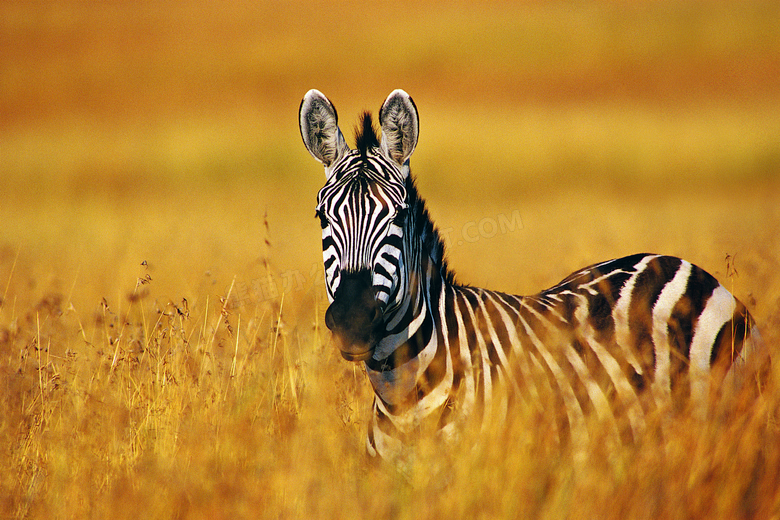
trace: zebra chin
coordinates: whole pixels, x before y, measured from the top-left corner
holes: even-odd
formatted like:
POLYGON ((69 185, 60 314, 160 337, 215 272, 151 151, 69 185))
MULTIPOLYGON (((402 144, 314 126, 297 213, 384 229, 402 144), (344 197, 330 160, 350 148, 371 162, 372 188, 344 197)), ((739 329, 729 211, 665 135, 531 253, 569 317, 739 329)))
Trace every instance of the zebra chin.
POLYGON ((361 345, 357 345, 353 343, 348 344, 343 342, 340 336, 334 333, 333 337, 342 356, 345 360, 355 362, 365 361, 372 357, 375 349, 375 345, 371 345, 365 344, 361 345))

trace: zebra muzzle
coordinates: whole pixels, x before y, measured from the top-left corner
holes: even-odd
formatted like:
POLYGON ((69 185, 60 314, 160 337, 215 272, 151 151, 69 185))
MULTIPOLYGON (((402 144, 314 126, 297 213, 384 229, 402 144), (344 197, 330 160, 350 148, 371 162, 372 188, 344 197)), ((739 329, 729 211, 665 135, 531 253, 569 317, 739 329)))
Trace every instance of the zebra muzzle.
POLYGON ((384 321, 382 309, 375 296, 371 281, 370 273, 366 270, 357 273, 343 274, 332 304, 328 307, 325 317, 326 326, 332 331, 334 342, 345 359, 351 361, 363 361, 370 358, 377 344, 381 340, 384 330, 384 321))

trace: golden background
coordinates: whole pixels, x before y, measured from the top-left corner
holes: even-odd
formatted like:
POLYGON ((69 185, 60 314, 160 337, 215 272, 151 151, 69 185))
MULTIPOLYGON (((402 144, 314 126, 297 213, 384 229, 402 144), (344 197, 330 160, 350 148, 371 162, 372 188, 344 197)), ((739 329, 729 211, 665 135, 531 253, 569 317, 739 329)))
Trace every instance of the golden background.
POLYGON ((461 282, 523 294, 536 293, 584 265, 641 251, 681 256, 713 273, 751 309, 770 344, 777 345, 780 311, 780 10, 774 1, 665 2, 647 0, 619 2, 151 2, 0 2, 0 288, 1 450, 0 517, 393 517, 406 518, 542 516, 663 517, 735 517, 739 513, 778 513, 776 454, 751 474, 735 440, 719 459, 717 449, 688 461, 699 439, 671 439, 672 469, 660 469, 645 459, 658 445, 598 467, 576 484, 557 459, 503 446, 487 467, 478 459, 459 460, 447 489, 425 484, 412 491, 391 472, 370 470, 361 453, 370 388, 358 368, 339 359, 322 328, 325 300, 314 199, 325 177, 301 144, 296 118, 301 97, 317 87, 335 103, 349 141, 360 110, 375 111, 395 87, 413 96, 420 113, 420 142, 410 163, 433 217, 446 236, 450 263, 461 282))

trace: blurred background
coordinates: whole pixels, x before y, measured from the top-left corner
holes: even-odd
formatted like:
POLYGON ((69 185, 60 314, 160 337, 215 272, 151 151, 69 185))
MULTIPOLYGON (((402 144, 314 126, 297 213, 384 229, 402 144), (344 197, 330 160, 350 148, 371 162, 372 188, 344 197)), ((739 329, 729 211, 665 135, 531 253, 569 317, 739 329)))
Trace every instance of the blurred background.
POLYGON ((450 265, 463 283, 533 295, 585 265, 642 251, 681 256, 709 271, 750 308, 770 346, 777 344, 780 327, 780 9, 778 0, 521 2, 189 1, 0 1, 0 446, 0 516, 19 518, 85 517, 238 518, 268 515, 277 518, 489 518, 494 517, 745 518, 777 516, 777 400, 762 401, 752 420, 709 426, 705 437, 683 423, 677 436, 652 438, 634 455, 606 454, 598 442, 577 486, 565 461, 546 449, 553 417, 519 416, 507 433, 497 428, 487 451, 453 454, 454 478, 412 493, 395 472, 369 470, 363 447, 372 389, 358 366, 341 360, 321 323, 326 306, 315 196, 324 182, 323 167, 308 155, 298 133, 298 106, 307 89, 318 88, 335 103, 349 143, 361 110, 377 111, 391 90, 405 88, 419 108, 421 130, 411 169, 446 242, 450 265))
POLYGON ((0 9, 0 286, 5 316, 50 294, 61 294, 79 309, 97 307, 102 297, 118 306, 147 274, 161 299, 201 301, 225 293, 233 283, 252 302, 288 297, 288 309, 321 298, 319 228, 313 217, 314 197, 324 181, 321 168, 302 147, 297 124, 298 105, 306 90, 317 87, 335 103, 349 141, 360 110, 376 111, 389 92, 401 87, 413 96, 421 116, 421 138, 411 164, 421 191, 448 242, 451 264, 464 282, 521 293, 534 293, 584 265, 634 252, 653 251, 685 257, 724 279, 726 254, 734 256, 740 274, 735 291, 743 300, 757 299, 760 317, 780 310, 777 276, 780 224, 780 13, 776 0, 692 2, 625 1, 553 2, 151 1, 116 2, 1 2, 0 9))

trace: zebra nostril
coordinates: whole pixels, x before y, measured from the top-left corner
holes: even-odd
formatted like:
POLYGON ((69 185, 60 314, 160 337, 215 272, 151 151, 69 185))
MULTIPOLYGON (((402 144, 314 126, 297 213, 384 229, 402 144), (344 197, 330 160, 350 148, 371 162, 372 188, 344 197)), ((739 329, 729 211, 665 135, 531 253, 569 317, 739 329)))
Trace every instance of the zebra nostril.
POLYGON ((325 323, 328 329, 330 330, 334 330, 335 325, 336 327, 335 320, 333 314, 333 307, 329 306, 325 314, 325 323))

